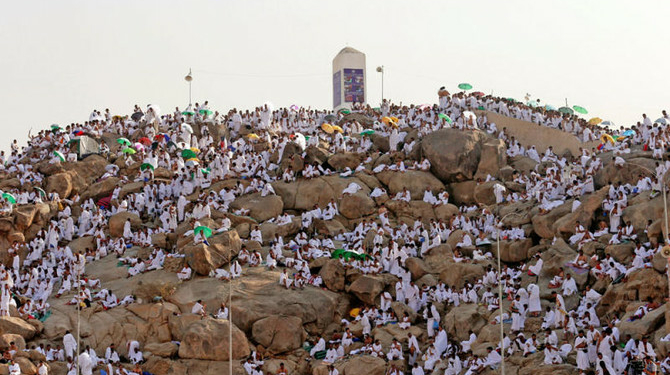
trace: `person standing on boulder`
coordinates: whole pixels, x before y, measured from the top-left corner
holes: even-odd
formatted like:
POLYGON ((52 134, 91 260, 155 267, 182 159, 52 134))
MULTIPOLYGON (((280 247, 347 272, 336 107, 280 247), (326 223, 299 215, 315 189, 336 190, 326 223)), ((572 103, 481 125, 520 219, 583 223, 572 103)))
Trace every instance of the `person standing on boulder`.
POLYGON ((66 331, 66 333, 63 338, 63 343, 65 351, 66 357, 67 358, 74 358, 74 352, 77 348, 77 343, 75 337, 69 332, 71 331, 66 331))

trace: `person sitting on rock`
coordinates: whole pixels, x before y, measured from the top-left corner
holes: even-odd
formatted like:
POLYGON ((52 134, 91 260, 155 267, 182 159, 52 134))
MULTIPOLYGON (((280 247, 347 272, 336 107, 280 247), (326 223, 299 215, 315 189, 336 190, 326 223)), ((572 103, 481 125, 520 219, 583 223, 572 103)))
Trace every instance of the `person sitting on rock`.
POLYGON ((191 312, 193 314, 200 315, 204 318, 206 314, 205 307, 206 309, 206 304, 204 304, 200 299, 196 301, 192 307, 191 312))

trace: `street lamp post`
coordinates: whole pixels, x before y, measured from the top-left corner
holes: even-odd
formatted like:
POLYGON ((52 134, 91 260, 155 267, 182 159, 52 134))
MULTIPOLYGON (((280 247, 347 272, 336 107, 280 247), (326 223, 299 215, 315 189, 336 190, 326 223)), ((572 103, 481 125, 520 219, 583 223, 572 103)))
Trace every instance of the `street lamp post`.
POLYGON ((193 79, 191 70, 189 67, 189 71, 188 75, 186 75, 184 79, 188 82, 189 86, 189 105, 190 107, 192 103, 191 96, 191 84, 193 79))
POLYGON ((232 275, 232 250, 229 250, 229 273, 230 278, 229 283, 229 288, 228 309, 229 331, 229 375, 233 375, 233 370, 232 363, 233 365, 232 356, 232 324, 233 326, 232 317, 232 284, 233 280, 232 275))
POLYGON ((383 105, 384 97, 384 67, 383 65, 377 67, 376 70, 379 73, 381 73, 382 80, 381 81, 381 91, 382 103, 383 105))
MULTIPOLYGON (((502 276, 501 260, 500 241, 500 235, 501 231, 500 228, 505 218, 509 216, 516 215, 522 215, 518 212, 510 212, 501 218, 496 225, 496 237, 498 277, 499 317, 500 323, 500 337, 501 359, 501 374, 504 375, 505 373, 505 362, 504 339, 503 307, 503 299, 502 276)), ((493 211, 488 207, 487 208, 493 215, 493 211)))

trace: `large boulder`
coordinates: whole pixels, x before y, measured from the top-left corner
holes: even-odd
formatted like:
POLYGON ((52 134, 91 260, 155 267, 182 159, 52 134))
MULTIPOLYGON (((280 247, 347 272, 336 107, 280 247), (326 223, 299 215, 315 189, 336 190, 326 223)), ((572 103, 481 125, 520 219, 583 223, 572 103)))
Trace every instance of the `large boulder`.
POLYGON ((479 184, 477 184, 474 190, 474 199, 476 203, 488 206, 492 205, 496 203, 496 198, 493 191, 495 185, 502 184, 501 182, 493 180, 479 184))
POLYGON ((144 351, 149 352, 153 355, 162 357, 166 358, 170 358, 177 354, 179 348, 178 345, 172 342, 166 342, 164 343, 150 343, 144 346, 144 351))
POLYGON ((550 239, 554 238, 556 235, 556 222, 561 218, 571 213, 572 203, 568 202, 555 208, 549 212, 532 216, 533 231, 539 236, 543 238, 550 239))
POLYGON ((3 334, 11 333, 12 334, 16 334, 22 336, 25 340, 29 340, 33 338, 37 333, 36 328, 22 319, 17 317, 12 317, 7 316, 3 317, 0 317, 0 332, 3 334))
POLYGON ((126 212, 121 212, 114 215, 109 219, 109 230, 110 236, 115 237, 123 237, 124 226, 127 220, 130 219, 132 229, 137 230, 141 227, 142 221, 139 216, 131 212, 125 211, 126 212))
POLYGON ((373 199, 369 197, 369 193, 361 191, 356 192, 358 193, 343 196, 339 203, 339 210, 342 215, 343 216, 348 219, 358 219, 373 214, 375 210, 375 203, 373 199))
POLYGON ((482 265, 469 263, 451 263, 445 270, 440 273, 440 280, 444 282, 446 285, 458 288, 462 288, 466 282, 475 282, 485 274, 485 270, 482 265))
POLYGON ((644 158, 632 158, 627 160, 625 164, 621 167, 615 166, 613 162, 609 163, 605 163, 604 167, 597 172, 594 177, 594 184, 597 189, 607 186, 611 183, 631 184, 634 185, 637 183, 639 175, 654 177, 649 171, 655 170, 655 160, 644 158))
POLYGON ((428 172, 416 170, 409 170, 411 171, 399 172, 386 172, 383 174, 388 174, 388 192, 393 196, 405 188, 409 191, 413 200, 422 200, 427 187, 430 187, 431 191, 436 195, 445 189, 444 184, 432 174, 428 172))
MULTIPOLYGON (((226 320, 222 320, 207 318, 197 320, 188 326, 181 341, 178 353, 180 358, 200 359, 204 360, 227 361, 229 358, 229 334, 231 327, 230 322, 226 320)), ((244 333, 232 324, 232 358, 237 360, 247 357, 250 353, 249 343, 244 333)))
POLYGON ((619 329, 622 335, 630 334, 634 339, 639 339, 652 333, 663 326, 665 315, 667 308, 666 304, 653 310, 646 314, 643 318, 630 321, 630 319, 637 308, 631 308, 629 312, 623 317, 621 322, 619 325, 619 329))
POLYGON ((489 175, 499 177, 500 171, 506 164, 506 159, 507 157, 505 144, 503 140, 495 138, 486 140, 482 145, 481 156, 479 164, 477 168, 476 177, 484 179, 489 175))
POLYGON ((47 178, 46 193, 56 192, 62 198, 67 198, 71 195, 76 184, 74 180, 78 178, 76 172, 72 171, 63 172, 52 175, 47 178))
POLYGON ((352 170, 356 169, 359 166, 363 159, 364 154, 352 153, 335 153, 328 158, 328 164, 332 167, 337 170, 343 170, 348 167, 352 170))
POLYGON ((474 177, 481 159, 483 142, 487 139, 487 135, 479 131, 464 132, 456 129, 443 129, 425 136, 421 142, 423 155, 431 162, 431 169, 435 176, 444 182, 453 182, 470 180, 474 177))
POLYGON ((516 263, 527 260, 534 254, 530 254, 529 251, 532 246, 532 240, 529 238, 523 240, 509 241, 500 241, 500 256, 502 261, 507 262, 511 262, 516 263))
POLYGON ((570 235, 574 234, 576 224, 578 221, 586 228, 590 227, 595 216, 595 211, 601 208, 601 205, 608 193, 608 189, 606 186, 595 192, 581 197, 581 205, 574 211, 562 217, 555 222, 554 227, 561 235, 570 235))
POLYGON ((365 275, 356 279, 348 288, 348 292, 352 293, 363 302, 370 305, 374 305, 376 303, 376 299, 383 290, 384 288, 384 283, 381 278, 367 275, 365 275))
POLYGON ((322 209, 333 199, 337 200, 342 195, 342 191, 351 183, 357 183, 362 189, 358 192, 365 196, 369 197, 371 190, 367 185, 357 177, 343 178, 337 175, 333 175, 309 179, 301 179, 295 182, 288 183, 282 182, 274 182, 272 185, 277 195, 281 196, 284 205, 283 210, 311 210, 317 203, 322 209))
POLYGON ((344 375, 384 375, 386 372, 386 362, 382 358, 365 355, 363 356, 356 356, 349 359, 343 363, 338 365, 338 370, 344 375))
POLYGON ((345 287, 345 270, 343 266, 338 259, 330 259, 323 265, 319 273, 323 280, 324 284, 328 289, 336 292, 343 291, 345 287))
POLYGON ((283 203, 281 197, 277 195, 270 195, 262 197, 260 193, 254 193, 241 196, 231 203, 231 209, 235 210, 243 208, 249 210, 249 216, 260 222, 262 222, 278 216, 282 213, 283 207, 283 203))
POLYGON ((15 208, 13 212, 15 218, 14 223, 16 227, 20 231, 24 231, 31 226, 36 217, 38 212, 38 208, 33 204, 28 205, 21 205, 15 208))
POLYGON ((256 321, 252 326, 252 334, 253 340, 261 345, 272 353, 283 353, 292 351, 301 347, 305 336, 302 326, 302 321, 299 317, 293 316, 280 316, 274 315, 256 321))
POLYGON ((455 182, 448 185, 448 189, 450 196, 450 200, 458 204, 470 204, 475 203, 475 199, 474 195, 477 185, 476 181, 464 181, 462 182, 455 182))
POLYGON ((81 196, 82 202, 90 198, 97 200, 104 197, 110 196, 121 180, 116 177, 109 177, 104 179, 89 186, 86 190, 81 196))
POLYGON ((468 339, 470 330, 477 332, 487 324, 488 310, 484 307, 474 304, 462 304, 453 308, 444 316, 443 325, 450 337, 456 337, 458 341, 460 341, 468 339))
POLYGON ((405 264, 407 268, 410 272, 413 280, 417 280, 431 272, 423 259, 413 257, 409 257, 411 258, 406 259, 405 264))
POLYGON ((186 261, 189 265, 197 274, 205 276, 209 275, 211 271, 216 269, 229 262, 232 256, 236 256, 236 252, 229 247, 226 247, 221 244, 210 244, 210 246, 203 243, 188 246, 183 249, 186 261))

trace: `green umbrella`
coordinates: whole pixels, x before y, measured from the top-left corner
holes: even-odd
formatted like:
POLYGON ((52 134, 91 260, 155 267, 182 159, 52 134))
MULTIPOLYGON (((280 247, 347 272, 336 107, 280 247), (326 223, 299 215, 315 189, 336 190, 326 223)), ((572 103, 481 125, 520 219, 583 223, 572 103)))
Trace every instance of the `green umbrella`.
POLYGON ((480 106, 476 108, 479 110, 485 110, 485 107, 484 106, 480 106))
POLYGON ((462 83, 458 85, 458 88, 462 90, 469 90, 473 88, 473 86, 471 84, 467 83, 462 83))
POLYGON ((195 112, 189 111, 184 111, 180 114, 188 116, 192 116, 195 115, 195 112))
POLYGON ((52 124, 51 126, 51 130, 54 131, 62 130, 62 129, 59 125, 55 124, 52 124))
POLYGON ((193 151, 189 149, 184 149, 183 151, 182 149, 181 155, 184 159, 188 159, 197 158, 197 154, 193 151))
POLYGON ((61 162, 65 162, 65 157, 62 153, 58 151, 54 151, 54 155, 58 157, 59 158, 61 162))
POLYGON ((561 107, 557 110, 560 112, 566 114, 574 114, 574 112, 571 108, 567 107, 561 107))
POLYGON ((374 134, 376 132, 372 129, 368 129, 360 133, 361 136, 374 134))
POLYGON ((211 171, 211 169, 209 168, 201 168, 201 172, 204 174, 209 174, 211 171))
POLYGON ((537 107, 538 105, 537 101, 529 101, 525 104, 531 107, 537 107))
POLYGON ((123 145, 131 146, 132 144, 128 139, 124 138, 118 138, 117 141, 118 144, 123 145))
POLYGON ((546 111, 547 110, 555 111, 556 109, 557 108, 551 105, 547 104, 545 106, 546 111))
POLYGON ((33 188, 38 192, 40 196, 46 197, 46 192, 41 188, 37 187, 33 188))
POLYGON ((16 199, 12 194, 8 193, 3 193, 1 197, 7 201, 12 204, 16 204, 16 199))
POLYGON ((351 112, 347 109, 341 109, 339 112, 346 114, 350 114, 351 112))
POLYGON ((443 113, 439 113, 441 114, 438 114, 438 117, 446 120, 448 122, 446 123, 452 124, 453 122, 453 120, 447 115, 443 113))
POLYGON ((373 107, 373 109, 372 107, 373 111, 380 112, 381 110, 381 108, 379 107, 373 107))
POLYGON ((199 111, 200 114, 205 115, 210 115, 214 113, 210 110, 206 109, 203 109, 199 111))
POLYGON ((129 154, 132 155, 136 153, 136 150, 135 150, 131 148, 126 148, 121 151, 125 154, 129 154))
POLYGON ((194 229, 194 235, 196 235, 201 232, 202 232, 206 239, 212 235, 212 229, 208 228, 210 227, 203 226, 199 226, 194 229))
POLYGON ((141 171, 145 171, 147 169, 155 170, 155 168, 152 164, 148 163, 143 163, 142 165, 141 163, 140 169, 141 171))
POLYGON ((589 112, 583 107, 579 106, 575 105, 576 106, 573 106, 574 111, 575 111, 581 114, 586 114, 589 112))
POLYGON ((516 100, 515 99, 510 97, 511 98, 507 98, 505 99, 511 102, 516 102, 516 100))

